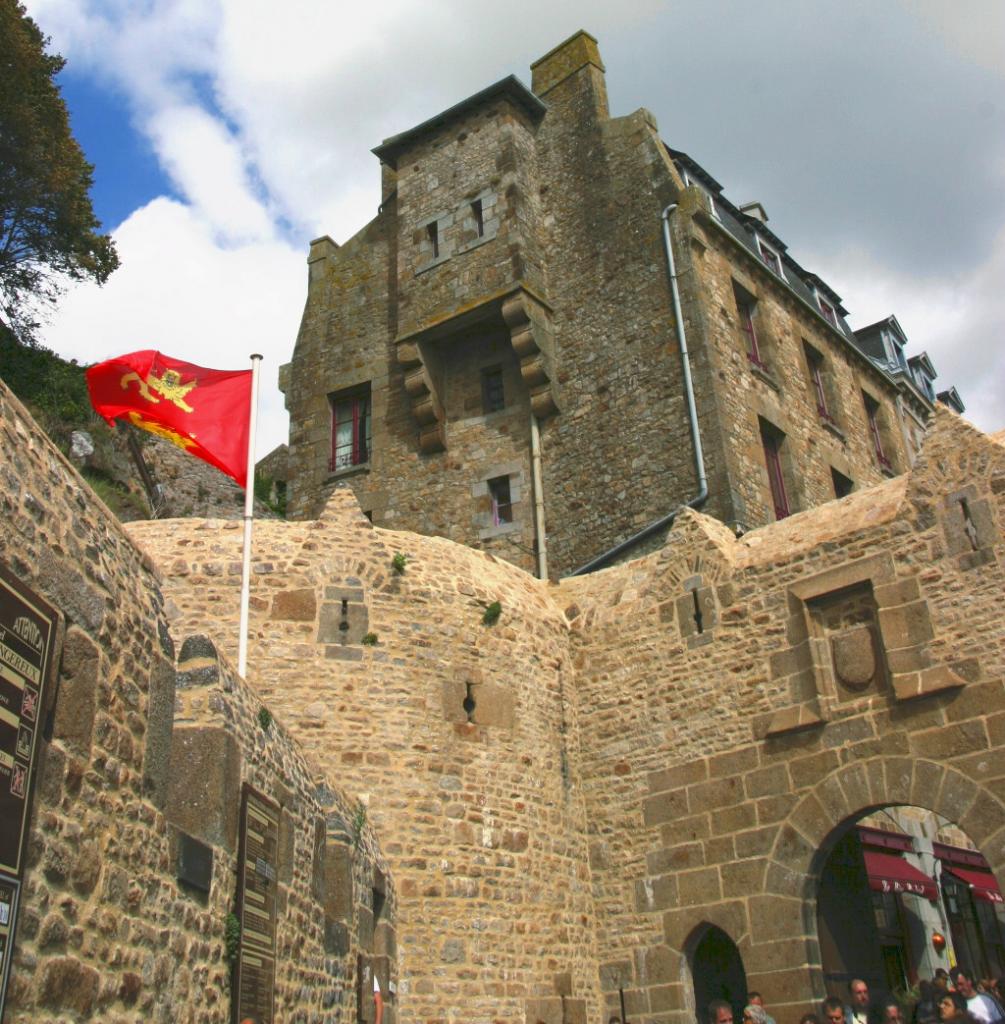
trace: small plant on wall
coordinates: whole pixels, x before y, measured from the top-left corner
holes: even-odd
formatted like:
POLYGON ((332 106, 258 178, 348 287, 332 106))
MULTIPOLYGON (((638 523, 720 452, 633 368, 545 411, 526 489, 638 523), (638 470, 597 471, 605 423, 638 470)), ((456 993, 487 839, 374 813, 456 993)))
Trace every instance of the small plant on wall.
POLYGON ((240 948, 241 930, 240 922, 236 914, 232 912, 226 915, 224 926, 224 936, 226 957, 228 962, 232 965, 236 962, 240 948))
POLYGON ((273 721, 273 717, 269 709, 263 706, 259 709, 258 716, 258 722, 263 731, 268 731, 273 721))
POLYGON ((494 601, 486 607, 482 619, 483 624, 487 626, 492 626, 500 619, 502 608, 500 601, 494 601))
POLYGON ((391 564, 394 572, 399 575, 404 574, 405 572, 408 560, 406 554, 399 552, 393 556, 391 564))
POLYGON ((360 800, 354 813, 351 824, 353 844, 354 848, 358 850, 361 844, 363 830, 366 824, 367 818, 367 808, 360 800))
POLYGON ((363 637, 361 643, 366 646, 376 646, 378 642, 378 637, 376 633, 372 632, 368 632, 363 637))

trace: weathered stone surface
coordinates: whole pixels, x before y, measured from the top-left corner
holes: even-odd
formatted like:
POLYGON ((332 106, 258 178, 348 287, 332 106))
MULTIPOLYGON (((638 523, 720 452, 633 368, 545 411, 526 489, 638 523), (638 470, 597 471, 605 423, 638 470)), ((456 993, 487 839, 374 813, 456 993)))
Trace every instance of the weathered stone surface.
POLYGON ((300 589, 277 593, 273 600, 271 616, 276 619, 295 621, 313 621, 317 614, 317 603, 315 594, 313 589, 300 589))
POLYGON ((53 1009, 74 1012, 84 1015, 91 1015, 98 993, 100 980, 98 972, 72 956, 48 961, 42 970, 41 989, 39 999, 40 1005, 53 1009))

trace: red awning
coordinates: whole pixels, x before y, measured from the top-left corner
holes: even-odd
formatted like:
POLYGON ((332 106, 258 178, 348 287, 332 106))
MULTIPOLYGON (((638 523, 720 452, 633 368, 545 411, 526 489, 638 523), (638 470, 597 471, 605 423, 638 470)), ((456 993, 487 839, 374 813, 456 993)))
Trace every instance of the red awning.
POLYGON ((1005 900, 993 875, 989 872, 961 868, 954 865, 945 864, 944 869, 952 874, 970 887, 972 894, 975 898, 998 904, 1005 903, 1005 900))
POLYGON ((933 900, 937 898, 937 888, 935 882, 901 857, 894 854, 863 850, 866 871, 871 889, 881 892, 918 894, 933 900))

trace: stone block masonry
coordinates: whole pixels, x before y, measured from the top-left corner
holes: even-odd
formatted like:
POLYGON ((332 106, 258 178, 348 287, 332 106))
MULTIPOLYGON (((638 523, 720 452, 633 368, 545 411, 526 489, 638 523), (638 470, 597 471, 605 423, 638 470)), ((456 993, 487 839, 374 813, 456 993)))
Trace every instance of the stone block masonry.
MULTIPOLYGON (((318 516, 335 486, 346 482, 378 526, 448 537, 534 571, 544 543, 551 577, 563 577, 698 495, 678 330, 687 338, 709 493, 703 510, 738 529, 754 528, 909 468, 916 436, 932 412, 932 401, 868 356, 841 317, 840 303, 824 283, 789 259, 762 219, 732 208, 688 157, 665 146, 649 110, 611 117, 597 41, 581 31, 533 65, 532 90, 508 77, 373 150, 382 164, 383 202, 376 218, 340 248, 327 237, 311 243, 307 301, 291 361, 279 373, 290 415, 289 512, 295 518, 318 516), (682 321, 676 322, 661 215, 668 210, 682 321), (502 522, 488 496, 489 481, 502 479, 511 493, 502 522), (540 494, 532 490, 532 420, 539 436, 540 494), (778 250, 771 265, 756 246, 769 236, 778 250), (340 428, 344 454, 332 461, 334 439, 340 428), (351 406, 359 436, 348 446, 351 406)), ((665 531, 631 552, 630 558, 661 545, 665 531)))
MULTIPOLYGON (((279 840, 275 865, 276 927, 275 1020, 355 1021, 359 961, 376 964, 383 984, 396 979, 394 958, 381 960, 394 948, 398 896, 364 812, 306 758, 277 718, 262 716, 263 704, 206 637, 171 635, 157 571, 0 382, 0 560, 63 613, 62 657, 55 703, 41 754, 4 1024, 44 1020, 223 1022, 231 1020, 231 966, 225 951, 225 924, 234 907, 239 851, 237 824, 244 783, 253 787, 279 809, 279 840)), ((396 1019, 396 1002, 389 996, 389 1022, 396 1019)))
MULTIPOLYGON (((698 936, 714 924, 736 941, 751 985, 761 990, 782 1024, 792 1024, 823 995, 819 946, 813 925, 817 866, 842 826, 870 807, 909 802, 941 813, 965 828, 997 871, 1005 867, 1005 814, 1001 802, 1005 664, 998 607, 1002 586, 1005 449, 944 411, 910 473, 737 538, 723 524, 697 513, 683 513, 661 550, 623 566, 553 585, 533 579, 506 562, 439 539, 375 528, 346 487, 336 490, 321 519, 260 525, 256 542, 249 682, 314 758, 367 806, 399 888, 398 954, 402 1020, 545 1021, 584 1011, 590 1020, 616 1011, 621 988, 633 1021, 690 1024, 695 1010, 689 959, 698 936), (341 643, 319 628, 326 596, 337 592, 363 606, 377 644, 341 643), (959 502, 946 501, 963 487, 982 518, 976 546, 961 551, 959 502), (845 638, 869 629, 871 659, 845 638), (503 611, 493 626, 484 624, 485 609, 497 600, 503 611), (407 556, 402 574, 391 564, 398 553, 407 556)), ((130 532, 162 567, 172 626, 183 635, 200 624, 225 651, 237 643, 220 612, 237 601, 239 532, 231 523, 208 521, 130 526, 130 532)))

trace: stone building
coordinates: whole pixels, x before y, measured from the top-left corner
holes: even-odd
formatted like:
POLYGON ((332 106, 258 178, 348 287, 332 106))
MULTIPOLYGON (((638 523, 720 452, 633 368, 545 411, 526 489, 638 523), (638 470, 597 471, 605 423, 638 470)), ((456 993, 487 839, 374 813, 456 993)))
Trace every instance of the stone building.
POLYGON ((337 482, 349 481, 367 515, 378 525, 449 537, 553 578, 568 574, 643 531, 633 555, 659 544, 677 508, 690 503, 740 531, 765 524, 905 471, 913 461, 935 402, 934 369, 925 355, 906 360, 904 334, 894 318, 852 333, 840 298, 827 283, 795 261, 758 202, 736 207, 699 163, 662 142, 651 112, 610 117, 597 41, 582 31, 534 63, 531 90, 511 76, 375 148, 383 176, 383 201, 375 219, 341 247, 326 236, 311 243, 307 303, 292 359, 279 373, 291 419, 289 514, 302 518, 318 515, 337 482))
MULTIPOLYGON (((227 914, 248 882, 273 891, 275 1020, 335 1023, 372 1019, 371 972, 385 990, 390 1024, 592 1024, 624 1009, 632 1024, 693 1024, 710 998, 760 990, 779 1024, 793 1024, 856 971, 882 986, 891 931, 879 919, 930 893, 927 885, 870 903, 880 853, 923 873, 937 870, 878 826, 933 817, 941 830, 923 851, 961 881, 979 873, 989 895, 1005 882, 1005 447, 930 400, 931 364, 895 361, 846 329, 838 297, 795 265, 756 209, 734 210, 694 162, 660 143, 649 114, 608 119, 596 45, 582 33, 535 65, 534 93, 509 79, 378 149, 388 176, 384 212, 344 249, 316 242, 303 329, 285 383, 292 414, 289 497, 303 518, 256 525, 246 680, 234 673, 242 530, 235 521, 186 519, 118 525, 0 384, 0 564, 57 616, 62 655, 41 734, 16 933, 0 931, 12 965, 4 1024, 58 1020, 225 1022, 244 983, 227 966, 227 914), (856 869, 860 913, 874 913, 876 938, 851 951, 834 910, 833 872, 856 869), (558 581, 534 577, 542 548, 557 574, 657 520, 635 560, 558 581), (695 403, 709 489, 703 508, 664 516, 701 489, 686 406, 678 324, 692 350, 695 403), (271 855, 250 858, 239 808, 255 792, 271 855), (678 318, 661 239, 665 224, 681 276, 678 318), (904 409, 929 425, 919 451, 904 409), (793 506, 781 517, 768 466, 793 506)), ((908 981, 954 952, 931 944, 925 911, 905 939, 908 981)), ((0 754, 16 739, 0 716, 0 754)))

